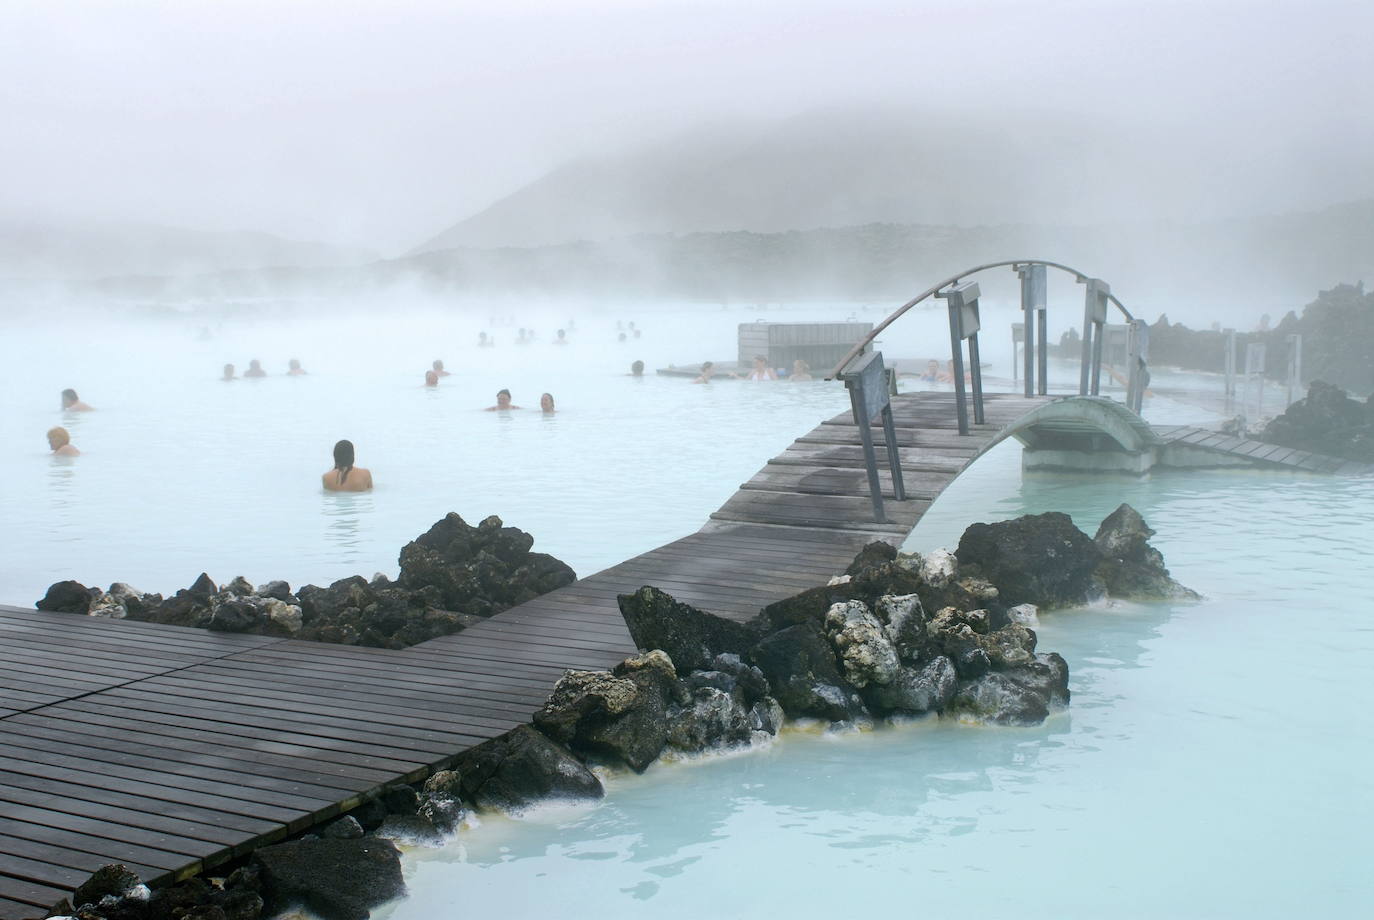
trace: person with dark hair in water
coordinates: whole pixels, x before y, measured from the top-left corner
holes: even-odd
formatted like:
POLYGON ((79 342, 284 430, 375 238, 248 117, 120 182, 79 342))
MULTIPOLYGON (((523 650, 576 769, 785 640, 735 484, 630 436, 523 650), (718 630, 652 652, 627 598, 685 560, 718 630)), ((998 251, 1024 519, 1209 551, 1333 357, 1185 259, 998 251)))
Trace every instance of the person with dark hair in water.
POLYGON ((429 370, 425 372, 424 386, 430 388, 437 387, 439 382, 439 375, 437 371, 433 370, 429 370))
POLYGON ((373 486, 372 474, 368 469, 354 466, 354 446, 350 440, 339 440, 333 448, 334 464, 333 468, 322 475, 322 483, 325 491, 348 492, 358 492, 370 490, 373 486))
POLYGON ((306 375, 307 373, 303 368, 299 359, 293 358, 289 360, 287 376, 297 376, 306 375))
POLYGON ((450 376, 450 372, 445 370, 444 363, 441 359, 436 359, 432 364, 433 371, 437 377, 441 377, 450 376))
POLYGON ((522 408, 511 403, 511 392, 504 388, 497 392, 497 401, 495 405, 489 407, 484 411, 494 411, 517 410, 522 408))
POLYGON ((540 408, 544 415, 551 415, 555 414, 555 401, 551 394, 546 392, 540 397, 540 408))
POLYGON ((221 380, 226 381, 232 381, 238 379, 235 373, 235 366, 232 364, 225 364, 223 368, 223 375, 221 380))
POLYGON ((263 378, 267 376, 266 371, 261 366, 259 359, 251 359, 249 368, 245 372, 243 376, 246 378, 263 378))
POLYGON ((639 377, 643 376, 645 366, 643 360, 637 360, 632 363, 630 372, 631 376, 639 377))
POLYGON ((65 411, 93 411, 94 408, 80 400, 75 390, 69 388, 63 390, 61 394, 62 409, 65 411))

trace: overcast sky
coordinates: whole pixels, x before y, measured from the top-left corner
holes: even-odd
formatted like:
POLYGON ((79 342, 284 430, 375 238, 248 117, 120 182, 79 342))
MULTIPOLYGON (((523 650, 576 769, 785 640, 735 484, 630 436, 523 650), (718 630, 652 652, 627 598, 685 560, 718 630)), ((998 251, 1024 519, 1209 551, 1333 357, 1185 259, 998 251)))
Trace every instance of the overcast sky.
MULTIPOLYGON (((1036 105, 1152 129, 1171 143, 1189 145, 1196 127, 1241 131, 1302 150, 1328 147, 1370 153, 1374 127, 1374 3, 1364 0, 1287 2, 1055 0, 1004 2, 757 0, 429 0, 146 0, 5 0, 0 5, 0 218, 131 219, 215 229, 260 229, 296 237, 369 245, 388 253, 407 248, 573 156, 624 149, 712 118, 778 118, 823 106, 914 101, 962 105, 989 117, 1008 107, 1036 105)), ((1358 169, 1323 167, 1306 193, 1315 205, 1374 193, 1374 178, 1358 169)))

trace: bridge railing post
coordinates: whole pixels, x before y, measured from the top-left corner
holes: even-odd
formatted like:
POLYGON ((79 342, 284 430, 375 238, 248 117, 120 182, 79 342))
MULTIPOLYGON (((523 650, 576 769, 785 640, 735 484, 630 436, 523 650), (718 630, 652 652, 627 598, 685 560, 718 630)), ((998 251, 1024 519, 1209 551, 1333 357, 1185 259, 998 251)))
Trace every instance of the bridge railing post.
POLYGON ((976 282, 969 282, 935 294, 940 298, 947 300, 950 327, 953 381, 955 387, 956 409, 959 434, 969 434, 969 427, 963 351, 963 341, 969 342, 969 376, 971 381, 975 424, 984 424, 984 412, 979 349, 977 335, 980 328, 979 300, 980 292, 976 282))
POLYGON ((1046 392, 1047 349, 1046 332, 1047 286, 1047 270, 1045 265, 1032 263, 1016 266, 1020 281, 1025 343, 1024 370, 1024 395, 1030 397, 1037 392, 1043 396, 1046 392), (1035 383, 1037 368, 1039 375, 1038 389, 1035 383))
POLYGON ((1235 411, 1237 362, 1236 345, 1236 332, 1234 328, 1227 328, 1223 330, 1224 340, 1224 362, 1225 372, 1224 383, 1225 411, 1228 415, 1235 411))
POLYGON ((1129 324, 1128 343, 1128 365, 1127 406, 1136 413, 1140 415, 1143 405, 1143 396, 1149 382, 1148 357, 1149 345, 1149 335, 1148 326, 1143 320, 1135 319, 1129 324))
POLYGON ((874 416, 880 413, 893 485, 894 500, 901 501, 906 499, 899 451, 890 401, 891 389, 890 376, 884 368, 881 353, 874 351, 865 355, 840 376, 850 394, 853 416, 860 434, 875 521, 879 523, 886 523, 881 484, 879 477, 871 424, 874 416))
POLYGON ((1110 286, 1100 279, 1086 278, 1082 282, 1086 285, 1084 324, 1080 372, 1080 395, 1100 395, 1100 381, 1103 341, 1103 328, 1106 321, 1110 286))
POLYGON ((1302 334, 1291 334, 1287 336, 1288 352, 1287 383, 1287 405, 1291 405, 1295 400, 1295 394, 1298 399, 1302 399, 1302 334))

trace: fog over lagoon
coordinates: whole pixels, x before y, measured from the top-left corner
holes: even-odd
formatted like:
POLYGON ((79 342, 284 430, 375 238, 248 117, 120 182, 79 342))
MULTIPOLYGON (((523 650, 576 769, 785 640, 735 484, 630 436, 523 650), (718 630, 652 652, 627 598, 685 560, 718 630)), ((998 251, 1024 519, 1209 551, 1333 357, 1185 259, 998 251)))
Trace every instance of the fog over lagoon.
MULTIPOLYGON (((654 368, 735 357, 738 322, 879 319, 922 285, 986 256, 1063 258, 1107 278, 1139 316, 1250 327, 1374 269, 1374 64, 1368 52, 1374 6, 1344 2, 723 2, 719 0, 475 3, 194 3, 18 2, 0 8, 0 444, 3 603, 29 604, 59 577, 170 593, 198 575, 315 581, 395 569, 396 550, 447 511, 503 517, 584 575, 693 530, 769 457, 846 403, 836 383, 694 386, 654 368), (920 224, 888 234, 846 229, 823 290, 756 295, 754 287, 607 294, 627 276, 760 279, 769 254, 804 230, 920 224), (339 437, 352 438, 378 486, 367 495, 323 495, 318 480, 339 437), (867 246, 917 266, 876 291, 844 290, 867 246), (528 285, 572 251, 591 282, 553 297, 528 285), (269 379, 220 383, 219 367, 261 358, 269 379), (64 423, 83 456, 49 457, 42 434, 64 423), (56 395, 73 386, 96 412, 61 414, 56 395), (482 413, 503 385, 525 412, 482 413), (420 381, 435 357, 454 373, 431 392, 420 381), (747 259, 733 245, 740 230, 766 236, 747 259), (617 324, 634 319, 644 337, 620 344, 617 324), (536 345, 513 346, 518 326, 537 328, 536 345), (553 418, 534 410, 544 390, 558 398, 553 418), (300 358, 309 376, 281 377, 288 358, 300 358)), ((381 912, 389 920, 488 908, 516 916, 555 915, 569 903, 598 916, 784 913, 807 918, 864 906, 945 916, 1282 916, 1357 912, 1374 898, 1359 858, 1374 795, 1367 773, 1370 629, 1360 603, 1374 583, 1369 483, 1260 472, 1162 473, 1138 480, 1021 474, 1018 447, 1007 443, 982 459, 931 508, 907 547, 952 546, 968 522, 1063 509, 1086 531, 1123 500, 1143 511, 1175 576, 1206 596, 1198 605, 1129 604, 1044 615, 1040 646, 1069 658, 1075 701, 1036 730, 928 722, 856 735, 788 735, 767 751, 608 777, 609 798, 594 807, 487 820, 441 849, 406 854, 411 895, 381 912)), ((1008 376, 1015 291, 1009 271, 985 281, 988 370, 1008 376)), ((918 360, 947 356, 943 314, 921 310, 883 336, 884 354, 918 360)), ((1081 288, 1052 288, 1051 336, 1081 321, 1081 288)), ((1219 422, 1207 412, 1154 396, 1144 413, 1153 422, 1219 422)), ((1157 382, 1215 386, 1158 368, 1157 382)))

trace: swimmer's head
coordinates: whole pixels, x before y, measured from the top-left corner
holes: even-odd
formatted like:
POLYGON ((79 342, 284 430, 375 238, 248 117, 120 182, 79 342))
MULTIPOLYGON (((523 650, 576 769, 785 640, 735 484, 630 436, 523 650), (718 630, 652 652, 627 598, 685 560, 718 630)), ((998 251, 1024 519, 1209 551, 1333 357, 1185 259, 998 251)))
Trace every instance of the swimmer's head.
POLYGON ((938 360, 934 359, 929 359, 927 366, 927 370, 933 372, 938 371, 939 365, 938 360))
POLYGON ((540 402, 541 410, 547 413, 555 412, 555 406, 554 399, 551 394, 546 392, 541 395, 540 402))
MULTIPOLYGON (((444 370, 444 364, 442 360, 437 359, 432 362, 432 368, 436 373, 444 370)), ((483 333, 483 338, 485 338, 485 333, 483 333)))
POLYGON ((257 359, 251 359, 250 362, 250 370, 261 370, 260 361, 257 359))
POLYGON ((803 359, 796 359, 793 363, 793 373, 796 374, 808 373, 810 369, 809 365, 803 359))
POLYGON ((234 378, 235 374, 235 366, 232 364, 226 364, 223 368, 223 379, 229 380, 234 378))
POLYGON ((288 364, 290 370, 299 370, 301 367, 299 360, 294 358, 289 360, 288 364))
POLYGON ((502 407, 510 405, 512 397, 510 391, 504 388, 499 390, 496 396, 497 401, 497 405, 502 407))
POLYGON ((438 373, 434 370, 430 370, 425 372, 425 386, 430 387, 434 387, 438 385, 439 379, 438 373))
POLYGON ((564 339, 566 334, 564 329, 558 329, 557 332, 557 337, 560 339, 564 339))
POLYGON ((62 405, 64 408, 72 406, 80 400, 75 390, 69 388, 63 390, 61 394, 62 405))
POLYGON ((702 364, 702 370, 705 371, 713 369, 714 365, 713 361, 707 361, 702 364))
POLYGON ((47 433, 47 439, 51 450, 55 451, 70 443, 70 437, 69 432, 64 428, 59 426, 50 429, 47 433))
POLYGON ((631 366, 631 373, 635 376, 642 376, 644 369, 644 362, 641 360, 635 360, 631 366))
POLYGON ((351 441, 345 439, 337 442, 333 449, 335 469, 342 470, 350 469, 354 466, 355 450, 351 441))
POLYGON ((761 369, 767 366, 767 358, 762 355, 757 355, 752 359, 756 367, 761 369))

